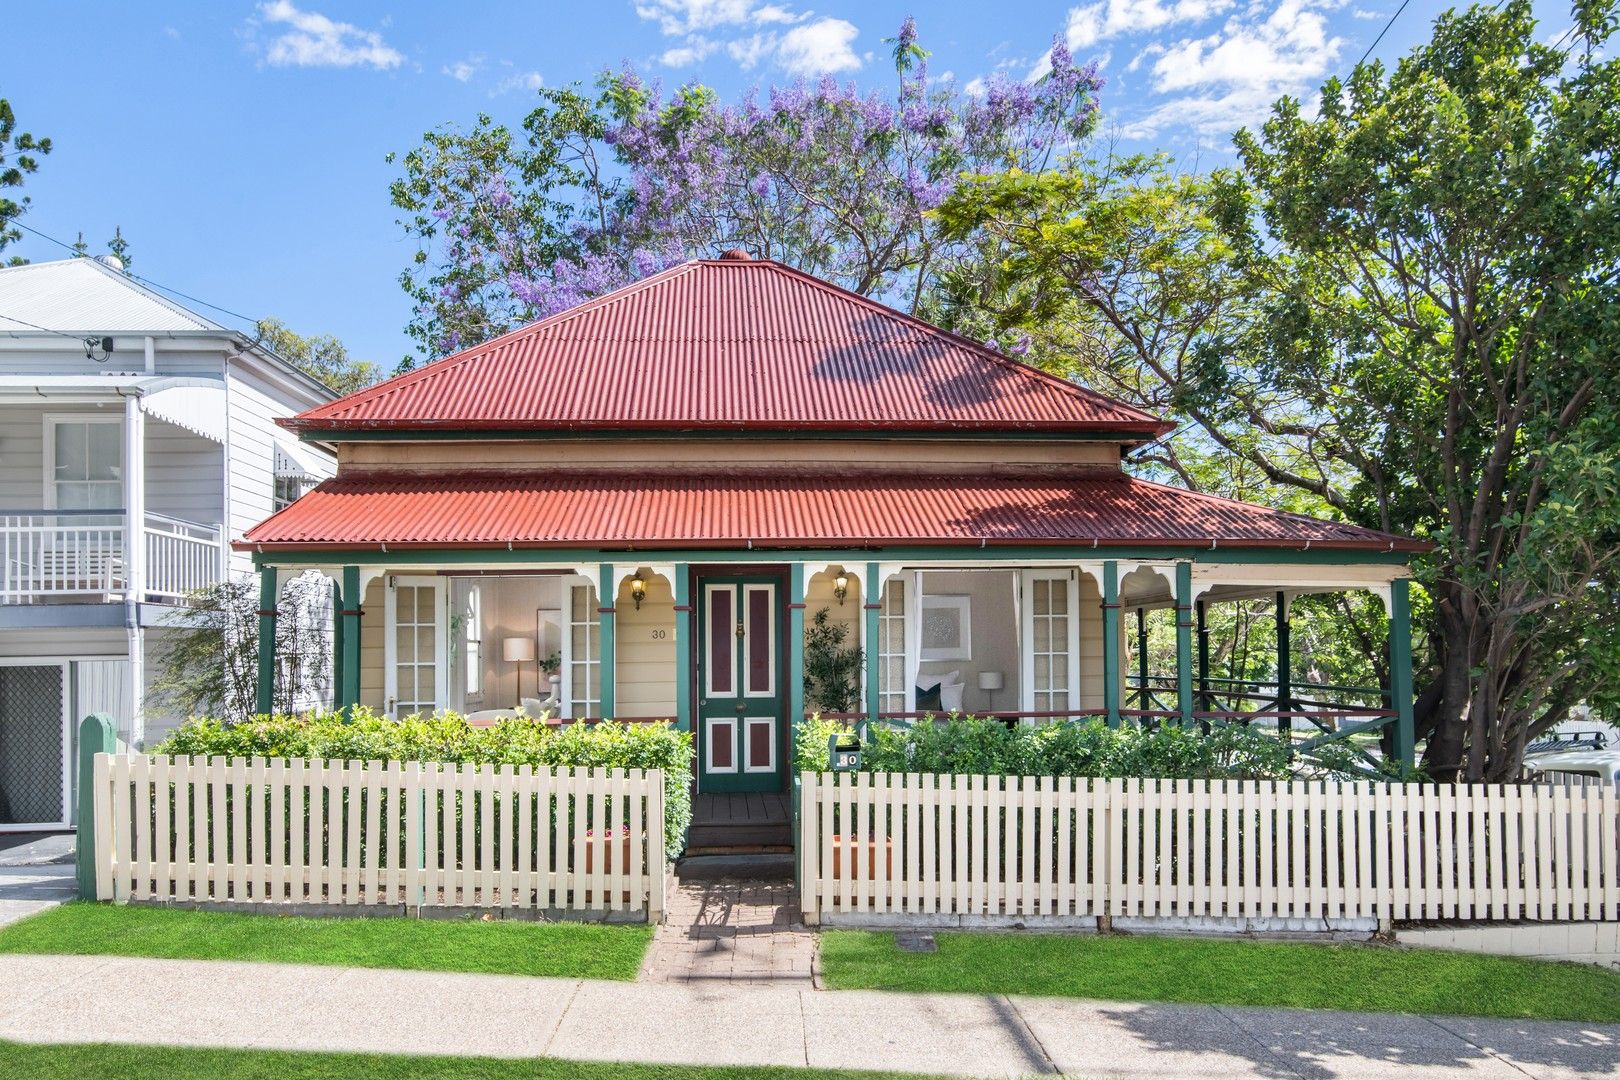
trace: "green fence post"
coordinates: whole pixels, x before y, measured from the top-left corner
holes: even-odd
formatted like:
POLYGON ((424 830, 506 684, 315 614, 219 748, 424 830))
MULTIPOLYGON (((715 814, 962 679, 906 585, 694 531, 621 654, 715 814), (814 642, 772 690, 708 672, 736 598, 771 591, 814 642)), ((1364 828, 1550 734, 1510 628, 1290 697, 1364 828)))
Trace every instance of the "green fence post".
POLYGON ((76 876, 79 898, 90 900, 96 899, 95 799, 97 794, 94 778, 94 760, 98 753, 116 753, 116 732, 114 723, 106 714, 90 714, 82 721, 79 734, 79 765, 77 801, 76 876))
POLYGON ((1396 578, 1391 587, 1391 607, 1389 649, 1391 707, 1396 713, 1393 750, 1396 759, 1409 766, 1415 763, 1414 697, 1411 658, 1411 636, 1409 580, 1396 578))
POLYGON ((1118 592, 1118 563, 1114 560, 1106 560, 1103 565, 1103 600, 1102 604, 1103 622, 1104 700, 1107 726, 1117 728, 1121 722, 1120 706, 1122 673, 1120 659, 1120 608, 1118 592))

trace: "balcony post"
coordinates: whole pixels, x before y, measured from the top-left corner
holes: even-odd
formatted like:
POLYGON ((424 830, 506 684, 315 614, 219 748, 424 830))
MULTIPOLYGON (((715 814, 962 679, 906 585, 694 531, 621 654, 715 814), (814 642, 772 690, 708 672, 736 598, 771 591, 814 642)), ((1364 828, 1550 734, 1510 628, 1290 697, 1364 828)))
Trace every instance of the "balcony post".
POLYGON ((676 662, 676 719, 678 729, 694 733, 692 685, 692 661, 693 607, 691 599, 689 563, 676 563, 674 569, 673 581, 674 603, 674 627, 676 662))
MULTIPOLYGON (((796 738, 797 731, 804 718, 805 706, 804 673, 805 577, 805 565, 801 562, 790 563, 788 595, 789 627, 787 684, 788 688, 790 733, 796 738)), ((789 754, 794 743, 790 741, 789 754)))
MULTIPOLYGON (((1209 686, 1209 667, 1210 653, 1206 603, 1202 598, 1195 602, 1195 627, 1197 651, 1198 709, 1203 712, 1213 712, 1214 708, 1209 686)), ((1211 726, 1210 720, 1206 717, 1200 720, 1200 728, 1205 734, 1209 733, 1211 726)))
POLYGON ((611 718, 616 710, 615 642, 617 581, 614 564, 601 562, 598 569, 599 637, 599 709, 602 718, 611 718))
POLYGON ((1191 564, 1186 562, 1176 563, 1176 586, 1177 686, 1179 721, 1183 726, 1190 725, 1194 717, 1192 648, 1192 595, 1191 564))
POLYGON ((342 568, 341 594, 343 603, 341 610, 342 628, 341 638, 342 658, 339 694, 344 708, 352 711, 360 702, 362 597, 359 566, 347 565, 342 568))
POLYGON ((1121 642, 1120 609, 1118 590, 1118 563, 1114 559, 1103 562, 1102 591, 1104 682, 1104 703, 1107 727, 1116 728, 1120 725, 1121 676, 1120 651, 1121 642))
POLYGON ((347 703, 343 701, 344 669, 343 645, 345 628, 343 614, 343 593, 341 582, 335 578, 331 583, 332 655, 332 669, 333 707, 334 711, 341 711, 347 703))
POLYGON ((880 645, 883 584, 879 563, 868 562, 862 583, 862 598, 865 618, 863 638, 865 669, 865 709, 869 723, 876 724, 881 707, 881 656, 880 645))
POLYGON ((1415 763, 1414 701, 1411 655, 1411 634, 1409 580, 1402 578, 1391 582, 1391 607, 1389 649, 1391 708, 1397 713, 1394 729, 1394 757, 1409 767, 1415 763))
POLYGON ((131 746, 144 746, 144 704, 146 689, 144 632, 140 619, 140 607, 145 599, 146 569, 144 454, 144 412, 142 398, 135 393, 124 398, 123 453, 123 493, 125 514, 124 537, 124 573, 125 623, 132 712, 129 731, 131 746))
MULTIPOLYGON (((1276 708, 1279 714, 1292 712, 1291 661, 1291 648, 1288 599, 1285 593, 1279 589, 1275 597, 1277 690, 1276 708)), ((1278 730, 1285 737, 1291 733, 1291 717, 1278 715, 1278 730)))
POLYGON ((1137 662, 1139 683, 1138 700, 1138 708, 1145 711, 1151 708, 1152 699, 1148 684, 1149 667, 1148 656, 1148 634, 1145 608, 1139 606, 1136 610, 1137 662))
POLYGON ((276 606, 278 595, 278 572, 274 566, 263 566, 260 570, 260 587, 258 615, 258 659, 255 708, 255 714, 267 715, 273 712, 276 644, 276 606))

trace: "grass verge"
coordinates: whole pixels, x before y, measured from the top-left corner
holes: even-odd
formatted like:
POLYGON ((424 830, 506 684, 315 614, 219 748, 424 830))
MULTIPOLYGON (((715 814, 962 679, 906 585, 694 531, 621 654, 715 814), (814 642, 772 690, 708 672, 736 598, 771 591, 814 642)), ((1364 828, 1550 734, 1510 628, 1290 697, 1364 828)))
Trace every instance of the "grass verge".
POLYGON ((28 1045, 0 1041, 0 1077, 27 1077, 31 1080, 83 1080, 86 1076, 116 1080, 168 1080, 180 1076, 193 1080, 401 1080, 426 1076, 441 1080, 762 1080, 802 1080, 811 1076, 870 1080, 902 1074, 756 1067, 699 1067, 576 1062, 553 1059, 502 1060, 498 1059, 202 1049, 92 1044, 80 1045, 28 1045))
POLYGON ((1422 949, 1409 950, 1357 944, 1324 944, 1138 936, 1005 933, 940 933, 937 953, 901 953, 889 932, 829 931, 822 935, 821 960, 825 981, 831 988, 1018 994, 1130 1001, 1245 1005, 1610 1022, 1620 1021, 1620 973, 1582 965, 1422 949))
POLYGON ((316 918, 216 912, 75 902, 56 907, 0 931, 0 953, 137 956, 141 957, 262 961, 360 967, 625 980, 634 979, 653 932, 648 926, 393 918, 316 918))

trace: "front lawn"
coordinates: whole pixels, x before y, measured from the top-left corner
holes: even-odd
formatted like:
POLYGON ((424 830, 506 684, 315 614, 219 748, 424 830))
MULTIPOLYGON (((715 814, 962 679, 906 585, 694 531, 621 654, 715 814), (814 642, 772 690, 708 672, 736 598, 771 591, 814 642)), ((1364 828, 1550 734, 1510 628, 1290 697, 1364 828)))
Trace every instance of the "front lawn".
POLYGON ((118 1045, 28 1045, 0 1041, 0 1077, 26 1077, 30 1080, 83 1080, 88 1077, 112 1080, 170 1080, 176 1076, 196 1080, 400 1080, 427 1076, 438 1080, 806 1080, 811 1077, 875 1080, 902 1074, 757 1067, 700 1067, 577 1062, 552 1059, 503 1060, 497 1059, 201 1049, 118 1045))
POLYGON ((383 918, 315 918, 202 911, 76 902, 57 907, 0 930, 0 953, 138 956, 142 957, 263 961, 344 966, 623 980, 634 979, 653 932, 652 927, 571 923, 383 918))
POLYGON ((902 953, 889 932, 829 931, 822 935, 820 956, 825 982, 830 988, 1039 995, 1127 1001, 1222 1004, 1613 1022, 1620 1021, 1620 974, 1589 966, 1423 949, 1403 949, 1357 944, 1323 944, 1142 936, 1011 933, 940 933, 937 953, 902 953))

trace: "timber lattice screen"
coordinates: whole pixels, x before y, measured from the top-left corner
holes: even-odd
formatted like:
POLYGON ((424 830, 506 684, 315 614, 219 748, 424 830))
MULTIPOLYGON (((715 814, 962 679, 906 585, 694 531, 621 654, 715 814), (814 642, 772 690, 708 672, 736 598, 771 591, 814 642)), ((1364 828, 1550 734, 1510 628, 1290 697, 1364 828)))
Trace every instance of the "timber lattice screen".
POLYGON ((804 773, 801 778, 800 902, 807 918, 982 916, 1032 920, 1097 916, 1327 919, 1620 920, 1620 803, 1613 789, 1520 785, 1443 786, 1355 783, 804 773))
POLYGON ((368 761, 327 762, 274 758, 175 758, 99 754, 94 762, 97 899, 215 904, 393 905, 612 913, 658 921, 665 906, 664 778, 659 770, 539 769, 530 766, 368 761))

